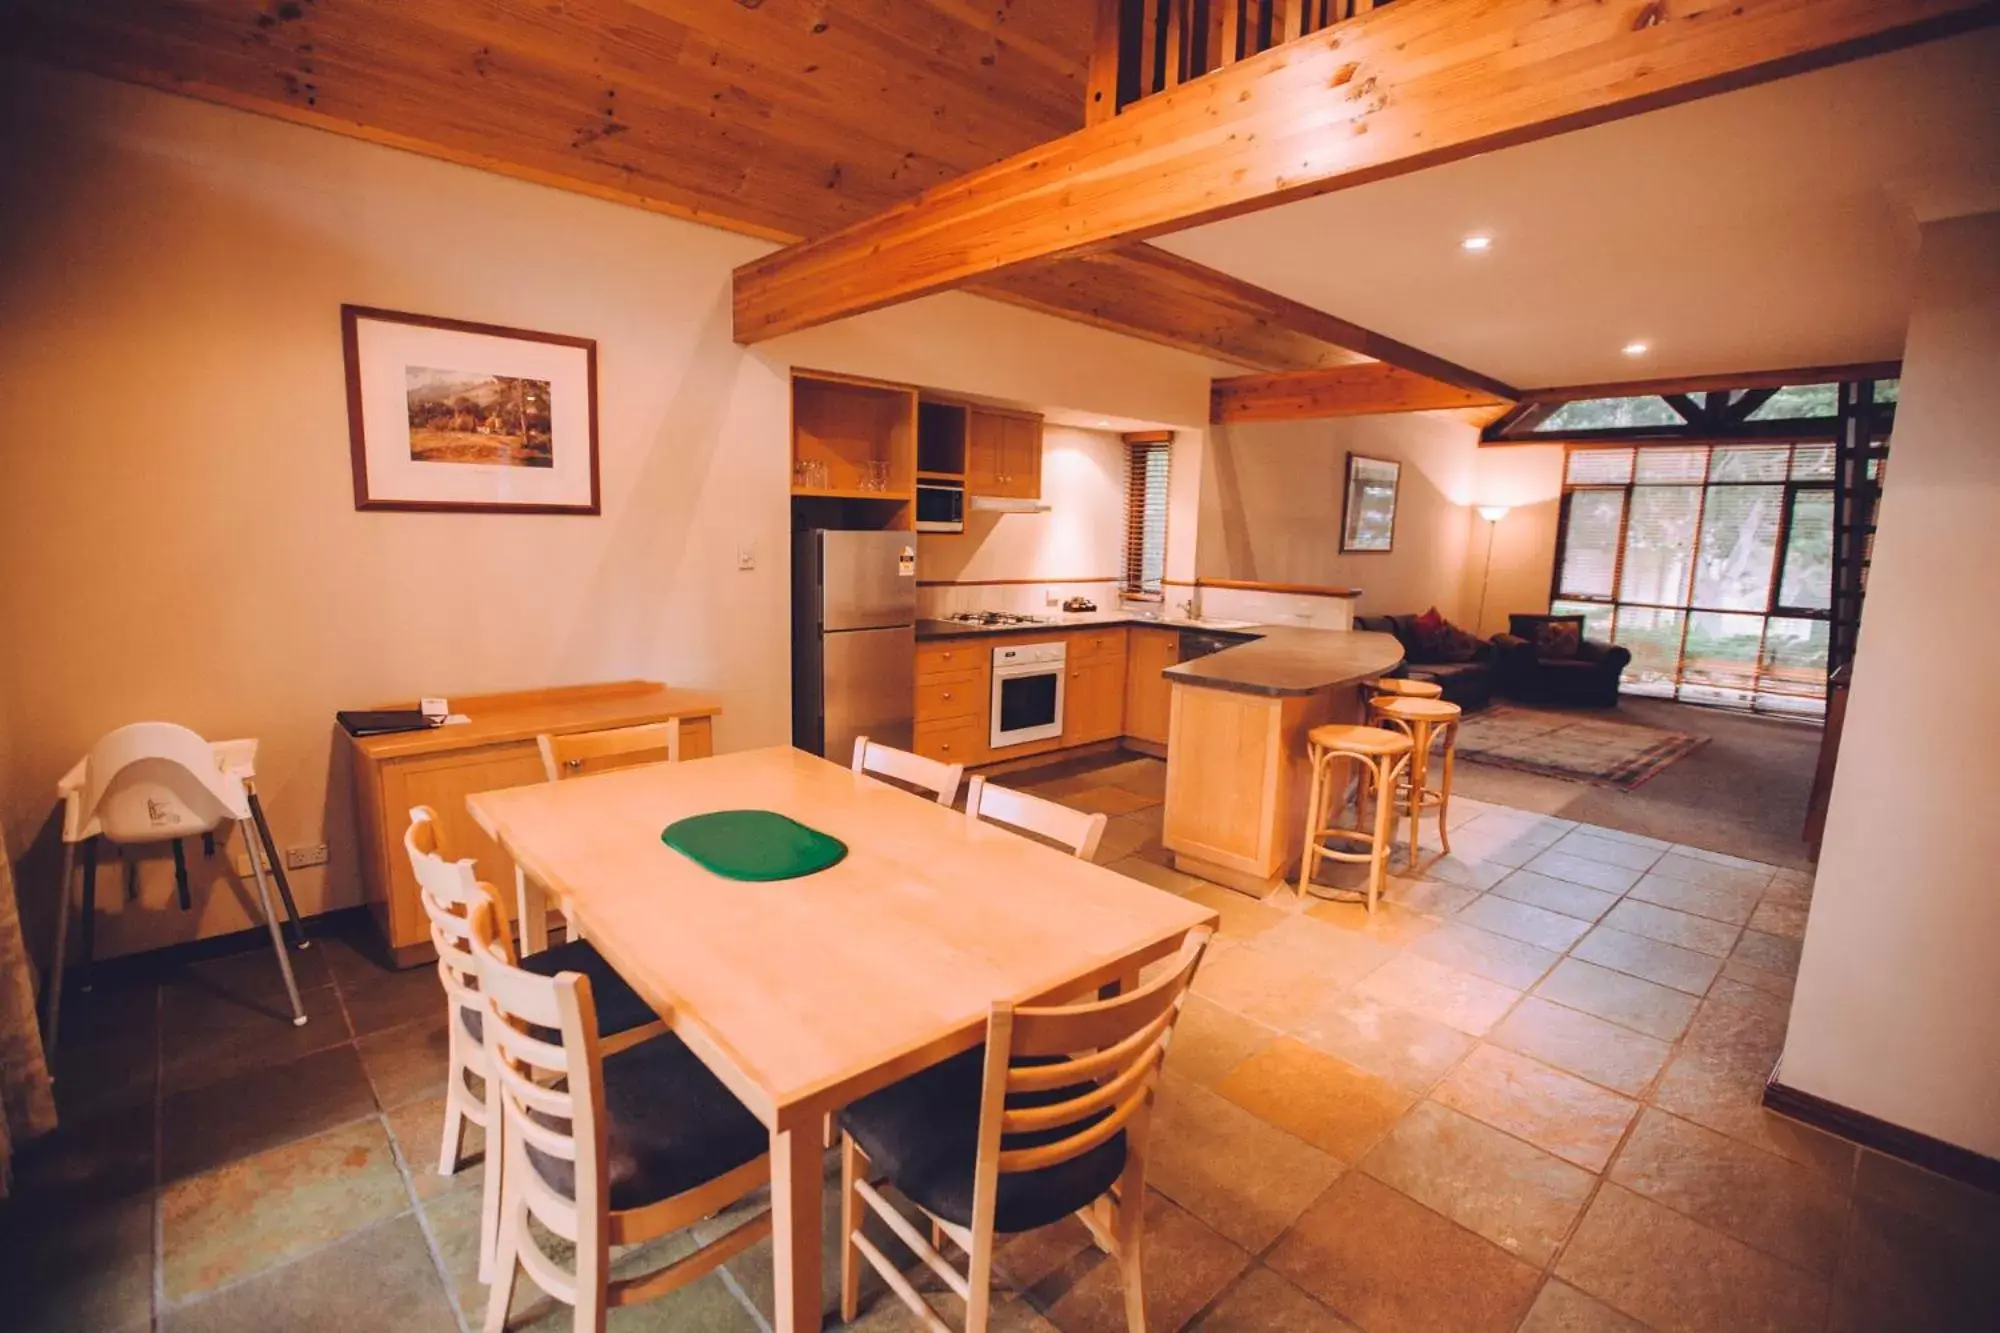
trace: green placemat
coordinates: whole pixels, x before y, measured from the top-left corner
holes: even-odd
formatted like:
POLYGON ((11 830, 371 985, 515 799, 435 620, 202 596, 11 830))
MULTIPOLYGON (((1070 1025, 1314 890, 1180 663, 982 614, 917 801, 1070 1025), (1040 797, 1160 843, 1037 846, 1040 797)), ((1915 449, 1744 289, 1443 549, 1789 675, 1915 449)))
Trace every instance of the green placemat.
POLYGON ((763 810, 733 810, 708 813, 680 820, 662 830, 661 841, 717 875, 740 881, 774 881, 811 875, 839 863, 849 848, 837 839, 780 814, 763 810))

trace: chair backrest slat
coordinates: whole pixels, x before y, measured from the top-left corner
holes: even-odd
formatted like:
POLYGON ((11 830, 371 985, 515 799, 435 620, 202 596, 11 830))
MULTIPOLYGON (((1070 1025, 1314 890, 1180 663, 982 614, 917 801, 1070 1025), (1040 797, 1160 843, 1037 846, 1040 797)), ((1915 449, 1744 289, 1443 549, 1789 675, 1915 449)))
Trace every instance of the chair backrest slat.
POLYGON ((947 764, 872 741, 863 736, 856 739, 851 768, 855 773, 884 777, 918 788, 933 795, 940 805, 950 806, 955 800, 963 773, 963 764, 947 764))
POLYGON ((593 731, 557 734, 543 733, 537 739, 547 780, 551 782, 595 772, 658 762, 678 762, 681 756, 681 719, 675 718, 665 722, 593 731))
POLYGON ((1080 859, 1093 859, 1109 821, 1106 814, 1079 811, 1039 797, 991 784, 983 777, 975 775, 969 783, 966 811, 969 819, 984 819, 1030 832, 1069 847, 1080 859))
POLYGON ((1146 1106, 1151 1095, 1153 1079, 1150 1074, 1145 1083, 1134 1091, 1108 1115, 1101 1120, 1090 1122, 1076 1134, 1055 1142, 1024 1149, 1002 1149, 998 1155, 998 1168, 1002 1174, 1039 1170, 1070 1160, 1094 1149, 1132 1122, 1146 1106))

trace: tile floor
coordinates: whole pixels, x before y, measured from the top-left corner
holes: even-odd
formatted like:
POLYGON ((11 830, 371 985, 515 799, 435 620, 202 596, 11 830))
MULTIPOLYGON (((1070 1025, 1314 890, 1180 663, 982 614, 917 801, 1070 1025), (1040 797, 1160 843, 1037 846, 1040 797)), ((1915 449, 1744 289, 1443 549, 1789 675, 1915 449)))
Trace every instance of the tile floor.
MULTIPOLYGON (((1101 858, 1118 871, 1216 907, 1223 927, 1176 1038, 1159 1104, 1148 1241, 1151 1329, 1205 1333, 1443 1330, 1947 1330, 2000 1328, 2000 1201, 1762 1111, 1757 1096, 1781 1044, 1810 885, 1801 874, 1496 806, 1456 803, 1451 856, 1429 848, 1420 875, 1394 877, 1382 912, 1282 895, 1261 903, 1167 869, 1159 838, 1163 765, 1135 760, 1016 777, 1065 803, 1113 814, 1101 858)), ((437 1176, 444 1016, 433 971, 385 972, 349 943, 329 938, 298 959, 313 1022, 291 1029, 268 954, 253 952, 97 990, 68 1009, 60 1075, 66 1127, 22 1162, 21 1197, 0 1210, 0 1326, 33 1330, 446 1330, 479 1327, 484 1297, 473 1273, 479 1172, 437 1176)), ((1123 1328, 1115 1269, 1070 1224, 1014 1240, 1001 1255, 1009 1333, 1092 1333, 1123 1328)), ((670 1300, 615 1313, 612 1327, 699 1333, 767 1328, 770 1255, 762 1245, 670 1300)), ((568 1328, 569 1318, 522 1283, 514 1327, 568 1328)), ((878 1296, 856 1326, 877 1333, 917 1328, 893 1298, 878 1296)))

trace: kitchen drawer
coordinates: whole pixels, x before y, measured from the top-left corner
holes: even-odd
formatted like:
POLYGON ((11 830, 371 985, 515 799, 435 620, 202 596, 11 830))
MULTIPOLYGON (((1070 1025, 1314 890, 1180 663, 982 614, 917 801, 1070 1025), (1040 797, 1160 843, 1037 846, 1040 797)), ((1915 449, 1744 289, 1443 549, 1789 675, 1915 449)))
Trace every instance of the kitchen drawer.
POLYGON ((921 679, 974 670, 983 671, 990 669, 992 643, 973 640, 946 640, 918 643, 916 654, 916 677, 921 679))
POLYGON ((1074 632, 1068 637, 1067 658, 1072 661, 1114 657, 1125 655, 1129 634, 1124 626, 1103 629, 1074 632))
POLYGON ((917 682, 914 715, 917 722, 974 719, 984 719, 989 712, 990 680, 988 673, 975 670, 928 675, 917 682))
POLYGON ((948 763, 977 764, 986 760, 989 734, 988 724, 983 716, 978 718, 962 718, 928 722, 920 717, 914 728, 914 749, 918 755, 948 763))

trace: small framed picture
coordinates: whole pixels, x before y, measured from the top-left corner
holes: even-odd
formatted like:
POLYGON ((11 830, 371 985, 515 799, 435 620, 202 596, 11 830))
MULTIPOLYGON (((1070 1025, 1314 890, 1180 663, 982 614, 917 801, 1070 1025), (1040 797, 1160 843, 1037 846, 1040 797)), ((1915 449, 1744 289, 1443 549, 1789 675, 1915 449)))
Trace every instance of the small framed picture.
POLYGON ((499 512, 594 515, 600 513, 595 344, 593 340, 344 304, 342 314, 353 476, 356 509, 499 512))
POLYGON ((1385 553, 1392 551, 1401 463, 1349 453, 1347 457, 1342 522, 1341 552, 1385 553))

